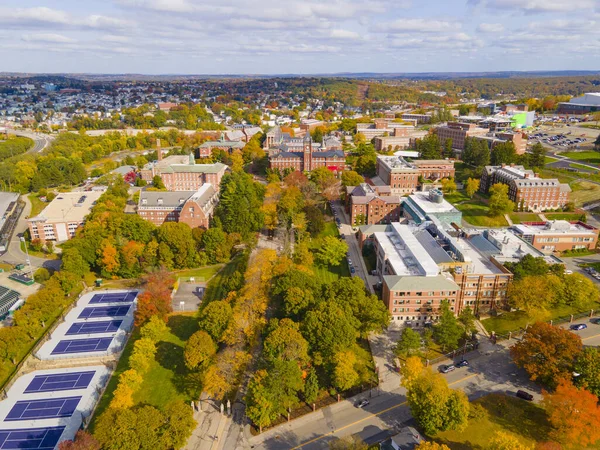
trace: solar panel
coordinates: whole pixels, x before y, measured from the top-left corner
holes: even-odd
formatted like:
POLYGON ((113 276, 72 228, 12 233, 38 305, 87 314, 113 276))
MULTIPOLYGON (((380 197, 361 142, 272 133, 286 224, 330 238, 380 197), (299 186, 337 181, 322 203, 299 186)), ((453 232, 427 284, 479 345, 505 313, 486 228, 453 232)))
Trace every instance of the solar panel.
POLYGON ((75 411, 82 397, 69 397, 53 399, 29 400, 16 402, 4 420, 5 422, 14 421, 43 419, 67 417, 71 417, 75 411))
POLYGON ((0 430, 0 450, 22 449, 43 450, 54 450, 65 428, 63 425, 58 427, 53 427, 26 429, 0 430))
POLYGON ((95 307, 85 308, 80 314, 78 318, 81 319, 89 318, 110 317, 117 317, 126 316, 131 306, 104 306, 102 307, 95 307))
POLYGON ((137 292, 127 292, 125 293, 113 293, 95 294, 92 298, 89 303, 91 304, 112 303, 130 303, 134 301, 137 295, 137 292))
POLYGON ((110 333, 118 331, 120 326, 123 321, 121 320, 114 320, 110 321, 90 322, 81 322, 73 323, 69 329, 66 333, 66 335, 99 334, 102 333, 110 333))
POLYGON ((50 354, 61 354, 82 353, 106 351, 110 345, 114 337, 109 337, 107 338, 96 338, 72 340, 61 340, 50 354))
POLYGON ((63 374, 57 374, 41 375, 35 376, 23 393, 48 392, 87 388, 96 372, 94 371, 87 371, 85 372, 79 372, 63 374))

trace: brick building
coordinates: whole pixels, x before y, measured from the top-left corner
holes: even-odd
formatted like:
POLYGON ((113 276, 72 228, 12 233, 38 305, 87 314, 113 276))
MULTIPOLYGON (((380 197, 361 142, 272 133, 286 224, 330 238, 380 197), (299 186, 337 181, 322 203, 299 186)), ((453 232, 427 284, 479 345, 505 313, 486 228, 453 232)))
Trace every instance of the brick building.
POLYGON ((399 195, 390 195, 389 187, 385 186, 381 187, 373 186, 364 183, 359 186, 353 187, 348 187, 348 191, 346 197, 346 208, 350 215, 351 223, 353 225, 378 224, 396 222, 401 219, 401 205, 402 201, 399 195))
POLYGON ((466 138, 480 136, 484 136, 489 132, 486 129, 477 127, 476 125, 471 123, 449 122, 446 126, 442 126, 435 128, 435 132, 438 136, 438 137, 442 146, 448 138, 452 140, 452 148, 456 150, 463 151, 465 147, 466 138))
POLYGON ((398 122, 394 122, 393 119, 374 119, 373 122, 363 123, 356 123, 356 132, 363 134, 368 141, 376 137, 384 136, 384 135, 400 137, 401 136, 409 136, 410 133, 416 131, 414 125, 408 125, 398 122))
POLYGON ((390 186, 392 194, 401 195, 406 194, 410 194, 418 190, 420 185, 419 178, 435 181, 443 178, 454 177, 455 173, 454 162, 450 160, 417 160, 410 162, 399 156, 378 156, 376 169, 377 171, 377 178, 384 184, 390 186))
POLYGON ((540 178, 538 174, 526 169, 522 166, 511 164, 510 166, 506 165, 498 166, 486 166, 482 174, 480 185, 480 191, 485 193, 488 192, 491 186, 497 183, 507 184, 509 187, 508 197, 515 203, 517 210, 532 211, 537 212, 546 210, 563 208, 568 203, 571 190, 570 186, 567 184, 560 183, 558 179, 546 179, 540 178))
MULTIPOLYGON (((236 140, 237 141, 231 141, 225 140, 223 135, 220 140, 216 141, 208 141, 203 143, 197 148, 196 153, 197 158, 207 158, 211 157, 214 149, 219 149, 224 151, 230 154, 236 150, 242 150, 246 144, 244 142, 236 140)), ((243 134, 240 130, 239 133, 243 134)))
POLYGON ((70 239, 75 236, 76 230, 84 224, 85 219, 104 191, 88 191, 84 192, 59 193, 40 214, 28 220, 30 235, 32 239, 39 239, 43 242, 50 241, 63 242, 70 239))
POLYGON ((203 185, 196 191, 163 192, 151 191, 141 191, 137 212, 139 216, 159 226, 165 222, 179 222, 188 224, 190 227, 195 228, 199 227, 208 229, 214 209, 218 202, 218 193, 212 184, 207 183, 203 185))
POLYGON ((527 148, 527 140, 521 132, 513 132, 507 131, 505 132, 499 132, 493 133, 488 136, 476 136, 475 139, 485 140, 487 142, 488 146, 492 152, 497 145, 507 142, 511 142, 514 144, 517 155, 521 155, 525 153, 527 148))
POLYGON ((344 152, 340 150, 329 150, 320 144, 313 143, 309 134, 302 138, 291 138, 279 146, 279 151, 269 156, 269 163, 271 168, 280 170, 291 169, 301 171, 311 171, 320 167, 325 167, 333 171, 343 171, 346 166, 346 160, 344 152))
POLYGON ((512 226, 511 231, 529 244, 547 254, 554 252, 559 252, 582 249, 594 250, 598 242, 599 229, 579 221, 575 222, 570 222, 562 220, 557 220, 546 222, 528 222, 512 226))

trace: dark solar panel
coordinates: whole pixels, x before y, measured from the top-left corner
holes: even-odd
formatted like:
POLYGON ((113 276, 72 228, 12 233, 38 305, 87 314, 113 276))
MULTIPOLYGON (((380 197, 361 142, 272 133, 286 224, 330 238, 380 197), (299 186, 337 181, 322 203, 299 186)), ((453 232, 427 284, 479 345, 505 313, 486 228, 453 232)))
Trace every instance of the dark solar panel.
POLYGON ((130 303, 134 301, 136 296, 137 296, 137 292, 128 292, 124 293, 115 293, 95 294, 92 298, 89 303, 91 304, 112 303, 130 303))
POLYGON ((17 402, 10 411, 4 420, 5 422, 27 420, 55 418, 68 417, 72 416, 76 409, 81 397, 70 397, 54 399, 29 400, 17 402))
POLYGON ((25 390, 24 393, 43 392, 48 392, 87 388, 95 373, 95 371, 88 371, 84 372, 79 372, 63 374, 36 375, 25 390))
POLYGON ((107 338, 96 338, 73 340, 61 340, 54 349, 51 354, 61 354, 82 353, 106 351, 113 339, 113 337, 107 338))
POLYGON ((117 317, 126 316, 131 306, 104 306, 102 307, 95 307, 85 308, 80 314, 78 318, 81 319, 89 318, 110 317, 117 317))
POLYGON ((43 450, 54 450, 65 428, 63 425, 59 427, 54 427, 27 429, 4 430, 0 430, 0 450, 22 449, 43 450))
POLYGON ((90 322, 81 322, 73 323, 69 329, 66 333, 66 335, 99 334, 102 333, 110 333, 118 331, 119 328, 123 321, 121 320, 114 320, 110 321, 90 322))

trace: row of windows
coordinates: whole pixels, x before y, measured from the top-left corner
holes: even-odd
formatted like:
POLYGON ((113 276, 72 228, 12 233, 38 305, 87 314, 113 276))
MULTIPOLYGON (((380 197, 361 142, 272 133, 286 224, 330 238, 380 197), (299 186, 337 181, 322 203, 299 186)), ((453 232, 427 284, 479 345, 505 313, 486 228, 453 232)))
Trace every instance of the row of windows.
MULTIPOLYGON (((394 292, 393 295, 402 297, 405 296, 421 296, 425 295, 432 296, 452 296, 456 295, 456 291, 444 291, 436 292, 430 291, 426 293, 422 292, 394 292)), ((421 300, 417 300, 418 303, 421 300)))

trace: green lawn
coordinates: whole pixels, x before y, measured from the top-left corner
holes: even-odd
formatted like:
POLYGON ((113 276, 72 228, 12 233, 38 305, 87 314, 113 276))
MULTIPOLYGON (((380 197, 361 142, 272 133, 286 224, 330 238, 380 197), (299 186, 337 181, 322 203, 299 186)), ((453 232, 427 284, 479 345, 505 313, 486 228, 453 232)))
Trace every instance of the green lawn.
POLYGON ((433 437, 435 441, 446 444, 453 450, 467 450, 488 448, 490 438, 498 431, 509 432, 519 439, 522 444, 533 447, 535 443, 548 440, 550 429, 545 410, 534 403, 528 402, 516 397, 499 394, 490 394, 476 400, 472 404, 481 406, 485 412, 479 417, 470 420, 466 429, 460 432, 454 431, 442 432, 433 437))
POLYGON ((561 220, 574 221, 578 221, 582 219, 582 216, 585 216, 585 214, 575 213, 544 213, 545 216, 550 220, 561 220))
POLYGON ((585 162, 591 164, 600 165, 600 152, 592 151, 573 151, 569 152, 562 152, 557 154, 571 159, 585 162))
POLYGON ((549 156, 545 156, 544 158, 545 164, 547 164, 558 161, 560 159, 549 156))
POLYGON ((346 277, 350 276, 350 271, 345 259, 337 266, 323 266, 316 263, 312 268, 319 280, 324 283, 330 283, 337 280, 342 277, 346 277))
MULTIPOLYGON (((514 312, 507 312, 495 317, 484 319, 481 322, 488 332, 494 331, 499 334, 504 334, 524 328, 528 324, 535 322, 522 311, 516 311, 514 312)), ((553 308, 550 312, 548 320, 552 320, 587 311, 592 309, 597 310, 600 304, 593 302, 587 308, 580 309, 565 305, 560 305, 553 308)))
POLYGON ((43 202, 40 200, 38 195, 36 194, 30 194, 28 197, 31 203, 32 207, 29 217, 35 217, 44 209, 47 204, 48 203, 43 202))
POLYGON ((533 213, 511 213, 509 216, 514 224, 519 224, 525 222, 540 222, 541 220, 539 216, 537 214, 533 213))
POLYGON ((597 254, 598 253, 594 250, 584 249, 580 249, 576 250, 570 250, 564 251, 561 253, 561 257, 579 257, 593 255, 597 254))
POLYGON ((467 222, 475 226, 488 227, 492 228, 495 227, 503 227, 509 225, 503 216, 492 217, 488 216, 488 207, 478 201, 474 200, 455 205, 457 209, 461 211, 463 215, 463 219, 467 222))
POLYGON ((593 171, 594 169, 588 166, 580 164, 572 163, 571 163, 569 165, 571 168, 582 169, 580 170, 591 171, 589 170, 593 171))
POLYGON ((572 183, 571 186, 573 192, 571 193, 570 198, 575 204, 576 207, 579 207, 589 202, 600 199, 600 185, 599 185, 585 181, 581 181, 583 182, 572 183))
POLYGON ((444 199, 450 203, 452 204, 456 204, 457 203, 471 200, 466 194, 464 191, 456 191, 456 192, 449 194, 444 194, 444 199))
POLYGON ((198 268, 179 271, 173 273, 175 277, 182 277, 186 278, 193 277, 198 281, 207 281, 211 279, 216 273, 224 267, 224 264, 217 264, 210 266, 206 266, 198 268))
MULTIPOLYGON (((144 376, 144 380, 140 389, 134 394, 134 403, 139 404, 148 404, 161 408, 171 401, 178 400, 190 401, 200 395, 200 385, 192 380, 185 366, 183 355, 185 343, 193 333, 198 330, 198 322, 194 313, 170 315, 168 323, 169 332, 157 346, 158 351, 148 373, 144 376)), ((101 399, 94 415, 94 420, 107 408, 112 398, 112 395, 118 384, 118 376, 129 368, 129 358, 132 352, 134 342, 140 338, 139 330, 135 330, 127 344, 104 394, 101 399)), ((94 423, 92 422, 92 432, 94 423)))
POLYGON ((226 288, 223 283, 223 281, 237 270, 242 273, 245 272, 247 261, 247 257, 245 253, 242 253, 235 256, 231 261, 227 263, 223 269, 211 278, 207 285, 206 291, 202 303, 207 304, 212 301, 224 299, 228 293, 226 288))

